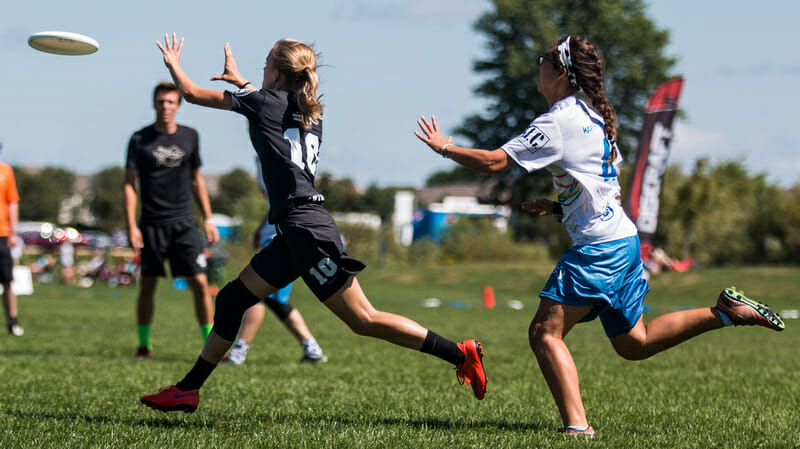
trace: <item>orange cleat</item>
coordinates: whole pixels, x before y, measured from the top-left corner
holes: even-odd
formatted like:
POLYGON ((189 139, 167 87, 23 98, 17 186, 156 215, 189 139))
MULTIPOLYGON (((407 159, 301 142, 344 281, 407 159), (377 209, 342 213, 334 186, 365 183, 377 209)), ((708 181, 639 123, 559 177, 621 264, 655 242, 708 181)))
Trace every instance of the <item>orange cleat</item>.
POLYGON ((471 386, 475 397, 479 400, 483 400, 486 390, 487 379, 482 361, 483 353, 481 343, 475 340, 468 340, 457 344, 458 348, 465 354, 465 361, 456 367, 456 373, 460 384, 467 384, 471 386))

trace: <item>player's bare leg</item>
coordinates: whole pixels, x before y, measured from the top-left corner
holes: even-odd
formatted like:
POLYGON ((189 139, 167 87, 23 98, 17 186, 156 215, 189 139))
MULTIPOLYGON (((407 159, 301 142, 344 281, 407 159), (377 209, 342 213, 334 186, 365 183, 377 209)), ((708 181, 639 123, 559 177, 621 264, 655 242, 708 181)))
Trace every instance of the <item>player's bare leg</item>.
POLYGON ((591 310, 591 307, 568 306, 546 298, 541 298, 539 308, 529 328, 529 341, 543 375, 550 389, 559 410, 564 426, 588 426, 580 392, 579 379, 574 361, 563 339, 572 327, 591 310))

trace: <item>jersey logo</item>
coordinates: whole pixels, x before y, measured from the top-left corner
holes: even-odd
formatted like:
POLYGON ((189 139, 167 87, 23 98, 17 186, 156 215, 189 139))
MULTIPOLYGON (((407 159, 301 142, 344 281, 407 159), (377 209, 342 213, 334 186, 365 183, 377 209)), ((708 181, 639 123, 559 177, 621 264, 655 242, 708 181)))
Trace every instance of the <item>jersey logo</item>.
POLYGON ((600 219, 604 222, 608 221, 612 219, 614 215, 614 211, 610 206, 606 206, 606 208, 602 215, 600 219))
POLYGON ((156 161, 156 166, 161 167, 176 167, 180 166, 186 153, 181 148, 176 145, 172 145, 168 147, 164 147, 159 145, 155 149, 152 154, 156 161))
POLYGON ((237 97, 243 97, 251 94, 258 91, 255 89, 238 89, 234 91, 233 90, 233 95, 237 97))
POLYGON ((539 149, 545 146, 550 140, 549 136, 546 135, 541 129, 534 125, 530 125, 522 136, 528 143, 530 148, 528 149, 530 152, 534 152, 539 149))

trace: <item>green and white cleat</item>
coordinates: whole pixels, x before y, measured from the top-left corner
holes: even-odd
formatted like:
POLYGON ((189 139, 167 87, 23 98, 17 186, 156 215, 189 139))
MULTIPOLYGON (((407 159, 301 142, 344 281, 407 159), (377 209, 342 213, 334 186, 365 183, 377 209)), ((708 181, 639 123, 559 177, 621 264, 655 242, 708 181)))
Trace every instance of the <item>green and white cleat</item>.
POLYGON ((746 297, 742 291, 738 291, 735 287, 729 287, 722 291, 718 298, 716 308, 727 315, 735 325, 758 325, 782 332, 785 328, 785 324, 778 314, 771 310, 768 305, 746 297))

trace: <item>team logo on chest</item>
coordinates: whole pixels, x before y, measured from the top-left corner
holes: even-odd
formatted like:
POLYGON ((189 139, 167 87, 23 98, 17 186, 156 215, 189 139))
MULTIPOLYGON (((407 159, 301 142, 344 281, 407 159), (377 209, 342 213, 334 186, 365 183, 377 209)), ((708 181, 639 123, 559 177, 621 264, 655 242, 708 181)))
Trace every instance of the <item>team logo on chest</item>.
POLYGON ((176 167, 180 166, 186 153, 181 148, 176 145, 172 145, 168 147, 164 147, 159 145, 152 152, 154 158, 155 158, 157 167, 176 167))

